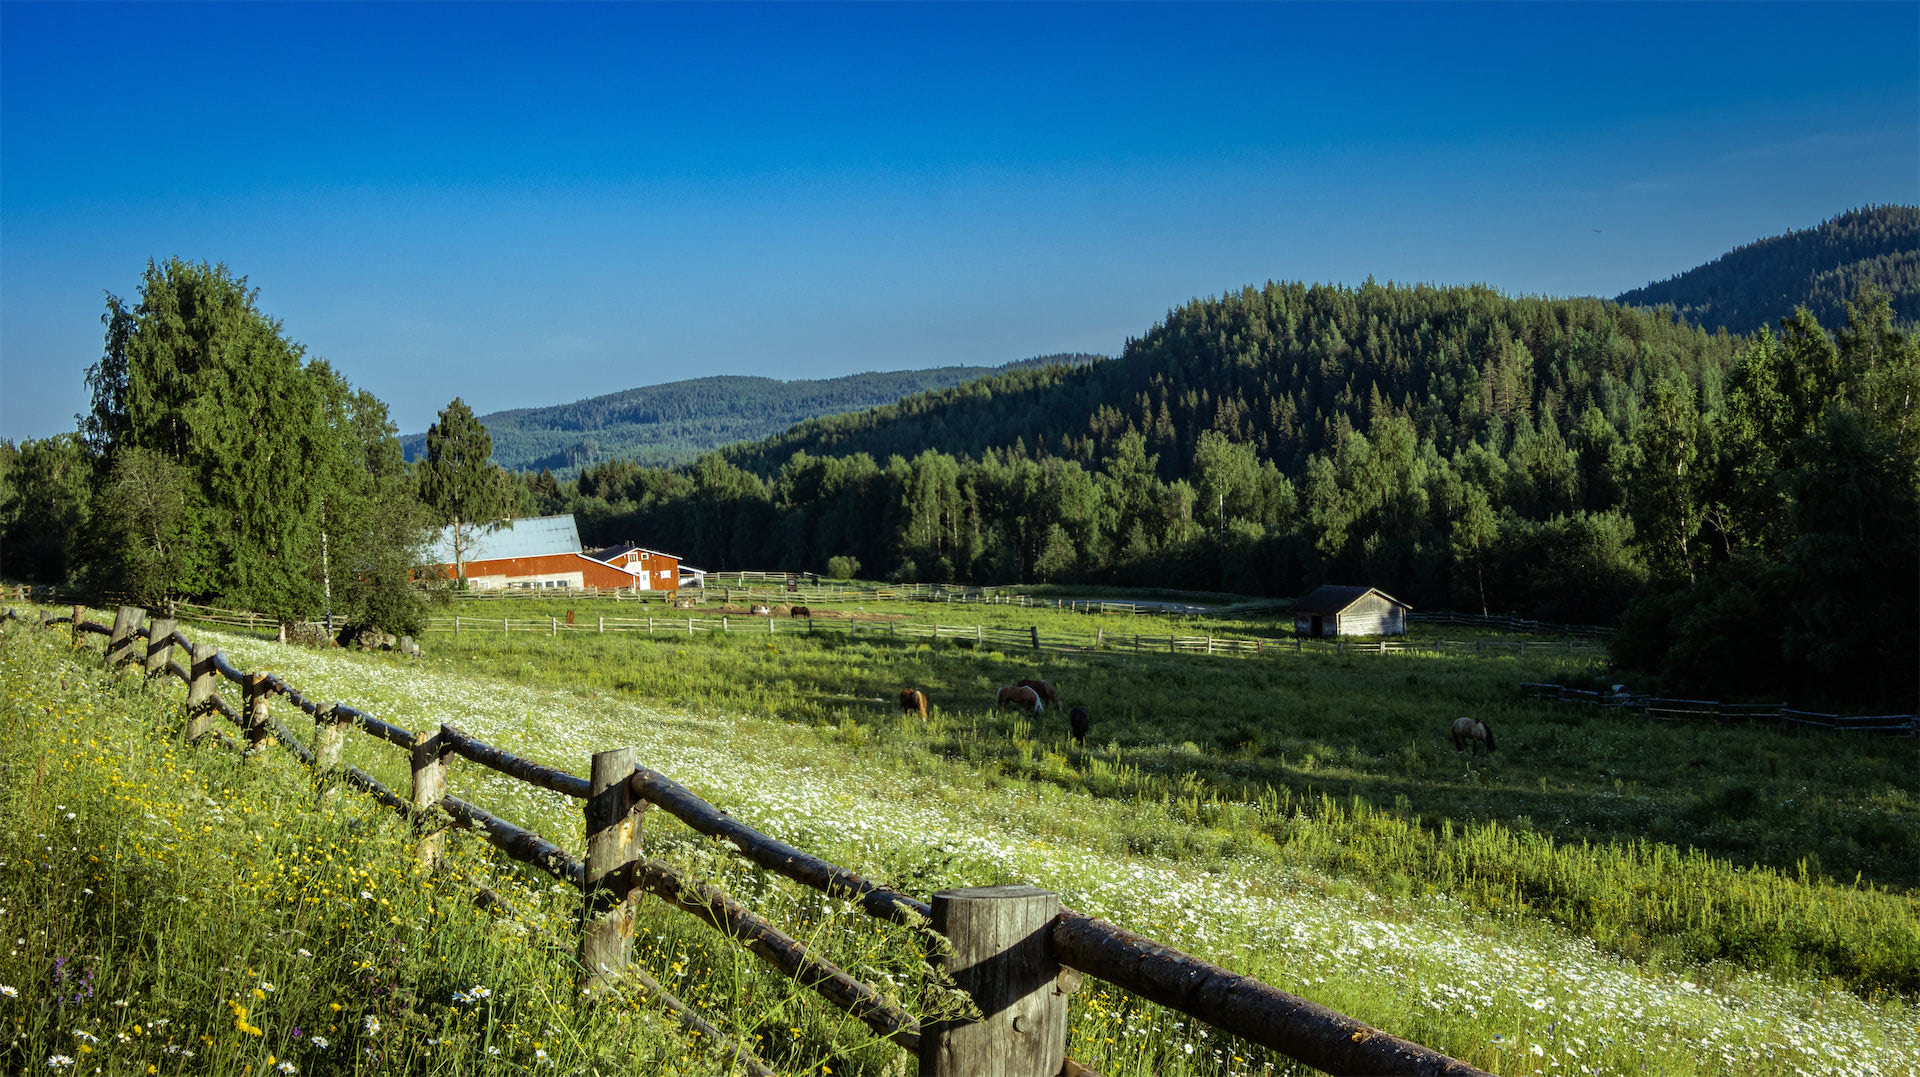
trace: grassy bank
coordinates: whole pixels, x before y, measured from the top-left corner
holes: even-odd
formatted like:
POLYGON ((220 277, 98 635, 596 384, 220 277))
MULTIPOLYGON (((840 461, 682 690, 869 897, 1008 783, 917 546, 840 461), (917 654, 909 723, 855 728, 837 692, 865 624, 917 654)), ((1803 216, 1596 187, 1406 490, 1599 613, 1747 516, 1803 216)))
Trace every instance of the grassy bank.
MULTIPOLYGON (((901 719, 873 699, 843 690, 806 715, 723 702, 676 705, 587 677, 675 677, 683 689, 727 657, 682 641, 652 649, 634 639, 582 666, 529 646, 498 676, 430 641, 431 662, 307 651, 195 631, 219 642, 246 668, 271 667, 321 697, 355 700, 410 728, 446 720, 577 773, 592 750, 623 744, 761 829, 920 894, 941 886, 1023 881, 1058 888, 1067 902, 1500 1072, 1663 1069, 1670 1073, 1910 1073, 1920 1047, 1912 1005, 1891 998, 1874 1003, 1807 979, 1751 975, 1728 963, 1696 963, 1675 949, 1625 963, 1528 915, 1496 915, 1436 887, 1377 885, 1336 865, 1340 851, 1368 826, 1403 844, 1427 827, 1399 813, 1294 792, 1266 804, 1215 797, 1189 763, 1228 751, 1161 741, 1077 751, 1030 719, 943 707, 931 729, 901 719), (1337 858, 1318 868, 1305 851, 1318 845, 1337 858)), ((1262 1072, 1267 1058, 1094 984, 1074 998, 1072 1053, 1111 1074, 1262 1072)), ((707 984, 698 1000, 732 1029, 770 1038, 768 1014, 811 1013, 798 1004, 731 1005, 741 959, 722 950, 679 946, 642 955, 657 975, 707 984)), ((536 790, 461 765, 451 790, 578 847, 577 809, 536 790)), ((781 887, 715 861, 662 822, 648 822, 650 847, 716 865, 727 885, 790 924, 822 923, 825 910, 781 897, 781 887)), ((911 962, 886 939, 847 943, 823 926, 842 962, 909 984, 911 962)), ((802 1041, 837 1072, 889 1073, 885 1059, 839 1043, 807 1019, 802 1041)), ((404 783, 404 764, 390 748, 356 737, 354 760, 404 783)), ((782 643, 765 662, 879 662, 851 647, 803 653, 782 643)), ((1315 783, 1352 765, 1337 756, 1302 773, 1315 783)), ((772 701, 788 667, 773 664, 756 684, 772 701)), ((995 664, 990 654, 941 656, 995 664)), ((552 983, 570 984, 570 973, 546 971, 552 983)), ((527 895, 546 889, 522 878, 527 895)), ((498 870, 497 885, 521 877, 498 870)))

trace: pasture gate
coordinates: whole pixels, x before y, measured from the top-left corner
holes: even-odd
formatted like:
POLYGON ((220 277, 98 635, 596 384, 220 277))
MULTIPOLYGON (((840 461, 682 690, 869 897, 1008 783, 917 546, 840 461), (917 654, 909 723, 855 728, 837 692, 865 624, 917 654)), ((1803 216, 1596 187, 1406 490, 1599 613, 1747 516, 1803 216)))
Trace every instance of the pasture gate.
MULTIPOLYGON (((282 744, 315 773, 316 805, 334 804, 343 784, 358 788, 413 823, 416 861, 429 868, 441 860, 444 821, 478 834, 504 853, 581 890, 580 986, 587 1001, 629 983, 754 1074, 771 1074, 762 1059, 709 1024, 631 962, 634 900, 645 892, 691 914, 917 1058, 919 1074, 949 1077, 992 1074, 1016 1077, 1093 1074, 1066 1056, 1067 997, 1087 974, 1330 1074, 1485 1075, 1480 1070, 1306 1000, 1060 905, 1056 894, 1023 885, 940 891, 928 902, 894 891, 746 826, 635 758, 635 748, 595 752, 585 778, 513 755, 448 725, 411 732, 346 704, 317 702, 272 673, 239 671, 217 648, 188 640, 174 619, 120 606, 110 626, 85 620, 86 608, 75 606, 70 616, 38 615, 41 628, 70 625, 76 647, 90 634, 105 635, 108 668, 138 663, 149 678, 176 677, 187 683, 185 737, 252 752, 282 744), (758 866, 830 896, 855 902, 868 916, 941 935, 944 967, 984 1016, 923 1024, 711 884, 643 853, 640 820, 650 806, 666 810, 698 833, 720 839, 758 866), (446 792, 448 763, 455 757, 583 802, 586 857, 576 858, 551 841, 446 792), (358 767, 340 766, 345 734, 350 728, 408 751, 413 788, 403 797, 358 767), (272 711, 277 696, 314 720, 314 744, 306 746, 272 711), (238 726, 245 744, 212 727, 219 716, 238 726), (219 692, 223 679, 240 690, 237 705, 219 692), (189 655, 185 666, 172 655, 177 646, 189 655)), ((482 890, 482 905, 501 900, 482 890)), ((8 609, 4 619, 31 620, 8 609)))

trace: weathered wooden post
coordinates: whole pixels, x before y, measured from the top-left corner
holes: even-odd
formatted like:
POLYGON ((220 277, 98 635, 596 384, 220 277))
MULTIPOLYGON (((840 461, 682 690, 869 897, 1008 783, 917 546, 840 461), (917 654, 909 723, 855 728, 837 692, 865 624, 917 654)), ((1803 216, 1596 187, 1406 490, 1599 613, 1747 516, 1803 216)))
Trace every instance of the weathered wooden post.
POLYGON ((82 631, 80 627, 86 612, 86 607, 82 605, 74 605, 72 609, 72 644, 76 647, 81 646, 82 631))
POLYGON ((415 836, 415 863, 424 870, 437 867, 444 847, 444 830, 433 814, 445 795, 446 757, 447 753, 444 725, 416 733, 411 748, 412 782, 412 825, 415 836))
POLYGON ((932 925, 952 946, 942 964, 985 1016, 977 1022, 939 1021, 922 1027, 918 1072, 924 1077, 1054 1077, 1062 1071, 1068 1022, 1066 988, 1061 985, 1061 969, 1052 947, 1050 927, 1061 908, 1057 894, 1021 884, 948 890, 933 895, 932 925))
POLYGON ((148 646, 145 659, 145 672, 150 677, 165 674, 171 656, 177 624, 176 619, 169 617, 157 617, 150 621, 148 646))
POLYGON ((637 749, 630 747, 595 753, 591 761, 589 794, 584 806, 587 840, 581 944, 581 990, 595 996, 604 993, 630 964, 634 921, 633 905, 626 900, 632 885, 631 863, 641 854, 641 818, 647 804, 633 795, 629 782, 635 768, 637 749))
POLYGON ((1096 631, 1096 636, 1095 647, 1098 648, 1102 647, 1104 643, 1104 630, 1103 626, 1097 626, 1096 631))
POLYGON ((245 709, 245 735, 249 752, 271 746, 275 741, 269 730, 269 674, 262 672, 249 673, 244 687, 245 709))
POLYGON ((315 714, 316 730, 314 775, 316 808, 329 809, 338 802, 342 772, 340 760, 344 744, 346 728, 351 720, 341 713, 337 704, 323 705, 315 714))
POLYGON ((145 609, 122 605, 117 610, 105 657, 105 665, 111 669, 125 662, 135 660, 135 642, 137 638, 137 629, 146 616, 145 609))
POLYGON ((215 694, 217 671, 215 666, 218 650, 214 645, 202 643, 192 646, 189 687, 185 708, 189 720, 184 737, 190 742, 197 740, 208 732, 214 721, 213 699, 215 694))
POLYGON ((1030 625, 1031 646, 1035 650, 1040 650, 1041 646, 1038 632, 1037 625, 1030 625))

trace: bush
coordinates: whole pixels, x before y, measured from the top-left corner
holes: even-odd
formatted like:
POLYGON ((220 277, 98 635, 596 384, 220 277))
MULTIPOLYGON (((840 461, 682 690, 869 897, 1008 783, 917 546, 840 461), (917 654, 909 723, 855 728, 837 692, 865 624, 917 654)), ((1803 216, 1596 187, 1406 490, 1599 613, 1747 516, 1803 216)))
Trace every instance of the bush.
POLYGON ((833 580, 852 580, 861 568, 861 562, 856 558, 849 556, 841 555, 829 558, 827 576, 833 580))

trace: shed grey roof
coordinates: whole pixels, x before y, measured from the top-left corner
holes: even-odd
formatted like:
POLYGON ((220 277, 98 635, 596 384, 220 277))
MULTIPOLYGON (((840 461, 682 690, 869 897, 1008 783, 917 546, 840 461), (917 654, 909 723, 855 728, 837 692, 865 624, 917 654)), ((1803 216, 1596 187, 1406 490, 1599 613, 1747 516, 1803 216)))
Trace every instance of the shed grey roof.
POLYGON ((1360 586, 1322 585, 1296 602, 1292 612, 1299 614, 1336 614, 1343 611, 1370 593, 1376 593, 1390 602, 1411 610, 1409 605, 1375 588, 1360 586))
MULTIPOLYGON (((501 528, 478 535, 465 555, 468 561, 560 554, 581 553, 582 547, 573 514, 562 515, 512 520, 501 528)), ((438 564, 452 564, 454 557, 450 526, 443 529, 428 549, 429 557, 438 564)))

